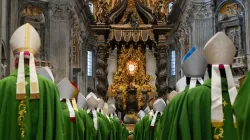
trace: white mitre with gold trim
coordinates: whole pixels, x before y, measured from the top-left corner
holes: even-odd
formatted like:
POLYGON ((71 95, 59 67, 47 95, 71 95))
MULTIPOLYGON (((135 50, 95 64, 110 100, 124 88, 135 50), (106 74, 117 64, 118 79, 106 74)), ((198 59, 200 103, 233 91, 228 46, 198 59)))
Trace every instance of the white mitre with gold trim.
MULTIPOLYGON (((232 41, 226 34, 222 32, 218 32, 207 42, 204 48, 203 52, 206 59, 208 63, 212 65, 211 72, 211 117, 213 123, 222 122, 223 122, 224 117, 223 110, 223 102, 222 93, 221 78, 220 69, 223 68, 225 69, 229 95, 231 104, 233 105, 236 97, 237 95, 237 90, 234 81, 230 66, 233 62, 236 53, 236 49, 233 42, 232 41)), ((233 115, 234 119, 234 123, 235 122, 235 118, 233 115)))
POLYGON ((34 56, 35 55, 39 52, 39 50, 41 43, 40 37, 38 33, 34 28, 34 27, 27 23, 23 25, 16 30, 11 37, 10 42, 10 46, 16 58, 18 58, 18 71, 17 78, 16 91, 17 97, 16 95, 17 100, 21 100, 25 99, 26 91, 25 71, 24 68, 24 58, 29 58, 29 62, 30 80, 30 99, 38 99, 40 98, 39 93, 39 88, 36 70, 34 56))

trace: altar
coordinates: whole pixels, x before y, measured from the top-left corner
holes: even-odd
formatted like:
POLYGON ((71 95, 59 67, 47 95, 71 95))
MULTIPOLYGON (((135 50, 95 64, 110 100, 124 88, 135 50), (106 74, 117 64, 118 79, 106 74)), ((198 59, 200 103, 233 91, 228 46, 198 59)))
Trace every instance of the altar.
POLYGON ((147 104, 147 100, 155 96, 156 94, 156 90, 155 85, 152 84, 153 77, 146 72, 146 57, 145 53, 147 48, 142 48, 140 43, 138 47, 131 44, 127 49, 125 45, 122 46, 118 59, 117 70, 113 76, 113 80, 108 89, 108 97, 116 99, 116 106, 118 111, 121 112, 121 118, 125 124, 134 124, 138 121, 137 114, 139 110, 144 110, 147 104))

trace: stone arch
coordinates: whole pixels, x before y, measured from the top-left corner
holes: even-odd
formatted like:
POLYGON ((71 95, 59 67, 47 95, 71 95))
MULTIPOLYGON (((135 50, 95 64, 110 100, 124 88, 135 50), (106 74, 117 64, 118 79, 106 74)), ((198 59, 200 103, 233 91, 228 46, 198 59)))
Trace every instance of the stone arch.
POLYGON ((18 16, 19 20, 18 19, 20 25, 21 23, 20 22, 21 14, 22 10, 26 8, 28 6, 36 7, 39 8, 44 15, 46 21, 48 18, 48 12, 44 6, 38 3, 32 2, 23 2, 21 6, 19 7, 18 14, 19 12, 18 16))
POLYGON ((47 49, 46 45, 49 40, 49 31, 48 16, 48 12, 46 9, 45 5, 33 2, 22 2, 22 3, 19 9, 18 19, 19 25, 25 24, 26 23, 30 23, 38 32, 41 38, 41 45, 40 52, 37 57, 38 58, 45 61, 48 60, 47 49))
POLYGON ((216 10, 215 14, 217 15, 222 7, 226 4, 229 3, 235 3, 241 6, 242 9, 243 7, 244 14, 245 16, 245 7, 243 3, 239 0, 234 0, 230 1, 225 1, 220 3, 216 10))

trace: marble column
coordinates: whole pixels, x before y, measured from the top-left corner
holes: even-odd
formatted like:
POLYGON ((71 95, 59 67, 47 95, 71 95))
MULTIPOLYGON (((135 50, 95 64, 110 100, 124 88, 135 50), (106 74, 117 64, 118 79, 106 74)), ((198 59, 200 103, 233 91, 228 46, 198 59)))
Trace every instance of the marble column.
POLYGON ((156 85, 158 96, 161 97, 165 95, 168 91, 168 86, 167 82, 168 72, 167 68, 168 64, 167 60, 168 56, 168 47, 166 43, 166 39, 165 35, 159 35, 159 38, 158 43, 156 47, 156 51, 155 53, 157 68, 156 72, 156 76, 157 76, 155 85, 156 85))
POLYGON ((71 58, 71 53, 70 49, 72 46, 71 29, 71 24, 72 12, 70 8, 70 4, 68 3, 63 3, 59 4, 53 3, 49 3, 49 11, 50 15, 49 19, 50 31, 50 41, 48 50, 49 54, 49 60, 52 64, 53 66, 53 70, 55 78, 56 83, 63 79, 64 77, 68 77, 69 79, 70 73, 70 67, 71 61, 70 56, 71 58))
POLYGON ((97 81, 96 86, 97 94, 103 98, 105 98, 107 94, 108 86, 108 82, 107 75, 108 77, 107 67, 108 49, 106 43, 105 45, 105 40, 104 35, 98 35, 96 44, 95 48, 96 58, 96 79, 97 81))
POLYGON ((250 2, 248 1, 246 1, 247 7, 246 5, 247 9, 247 16, 248 14, 247 19, 248 19, 247 23, 247 27, 248 31, 247 32, 249 33, 246 33, 247 37, 246 39, 247 43, 246 54, 247 52, 247 56, 248 68, 249 71, 250 67, 250 2))
POLYGON ((7 46, 9 41, 8 30, 8 15, 10 11, 8 8, 9 2, 8 0, 1 0, 0 5, 0 79, 5 76, 7 76, 5 72, 6 70, 6 64, 7 66, 6 62, 3 62, 2 58, 7 56, 7 48, 8 48, 7 46), (4 56, 1 55, 4 54, 4 56), (5 52, 2 52, 3 51, 5 52))
MULTIPOLYGON (((3 76, 2 75, 2 70, 1 66, 2 62, 1 57, 2 59, 2 47, 1 49, 2 42, 1 44, 2 40, 1 37, 2 39, 2 22, 0 22, 0 80, 3 76)), ((2 15, 3 3, 2 5, 3 1, 0 1, 0 21, 2 21, 2 15)))

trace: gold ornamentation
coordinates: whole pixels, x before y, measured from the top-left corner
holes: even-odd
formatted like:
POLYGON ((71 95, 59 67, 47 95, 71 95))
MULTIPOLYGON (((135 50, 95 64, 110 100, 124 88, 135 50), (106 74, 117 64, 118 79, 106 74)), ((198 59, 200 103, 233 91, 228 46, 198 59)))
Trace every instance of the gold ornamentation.
POLYGON ((127 74, 132 76, 136 75, 138 68, 138 63, 135 61, 131 60, 127 62, 126 66, 127 74))
POLYGON ((34 94, 30 94, 30 100, 33 100, 40 99, 40 94, 38 93, 34 94))
POLYGON ((26 83, 22 82, 18 83, 17 82, 17 86, 19 93, 21 93, 25 94, 26 93, 25 88, 26 83))
POLYGON ((38 91, 38 83, 36 82, 32 82, 30 83, 31 85, 31 90, 34 91, 38 91))
POLYGON ((217 126, 214 130, 214 138, 215 140, 219 140, 223 138, 223 135, 224 131, 222 127, 221 128, 217 128, 217 126))
POLYGON ((222 99, 224 108, 227 104, 228 106, 228 103, 223 99, 225 98, 222 99))
POLYGON ((34 55, 36 55, 37 54, 35 50, 31 48, 27 48, 23 47, 22 48, 18 48, 14 50, 14 54, 16 54, 21 52, 25 52, 26 51, 32 53, 34 55))
POLYGON ((77 104, 75 98, 72 98, 71 100, 72 106, 75 111, 79 111, 78 110, 77 104))
POLYGON ((41 15, 42 14, 43 14, 42 10, 38 7, 30 5, 26 6, 21 12, 21 15, 24 16, 32 17, 41 15))
POLYGON ((25 24, 25 48, 30 48, 30 25, 29 24, 25 24))
MULTIPOLYGON (((24 120, 25 119, 26 107, 25 100, 22 100, 19 105, 18 121, 18 123, 19 127, 20 125, 21 138, 23 138, 25 133, 24 120)), ((25 98, 26 100, 26 95, 25 98)))
POLYGON ((138 104, 138 109, 140 109, 144 104, 142 98, 142 91, 147 91, 148 95, 150 95, 150 97, 152 97, 154 92, 155 92, 155 88, 153 86, 150 82, 153 78, 151 76, 146 74, 146 58, 139 46, 138 49, 134 49, 131 45, 129 49, 125 49, 125 47, 122 48, 121 53, 118 60, 118 67, 117 71, 114 76, 113 80, 113 84, 109 86, 108 91, 108 96, 111 97, 116 97, 117 93, 121 93, 122 97, 122 105, 123 109, 126 109, 127 91, 127 89, 136 89, 137 93, 136 97, 138 104), (131 65, 131 64, 135 66, 133 69, 134 72, 136 69, 136 73, 133 72, 135 76, 129 76, 128 73, 129 69, 128 66, 131 65), (127 70, 125 70, 126 68, 127 67, 127 70))

